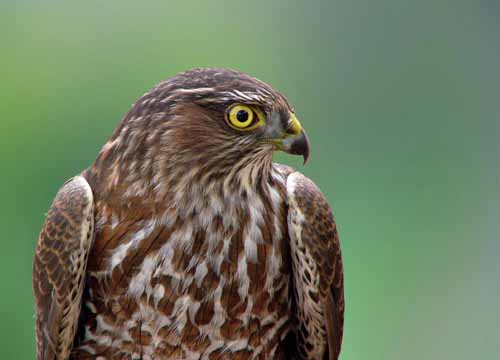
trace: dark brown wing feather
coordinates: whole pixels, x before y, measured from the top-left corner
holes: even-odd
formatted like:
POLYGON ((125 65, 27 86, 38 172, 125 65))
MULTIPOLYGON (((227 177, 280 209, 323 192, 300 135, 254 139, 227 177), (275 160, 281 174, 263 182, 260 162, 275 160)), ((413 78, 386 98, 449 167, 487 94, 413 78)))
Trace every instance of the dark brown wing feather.
POLYGON ((333 214, 323 194, 313 182, 298 172, 294 172, 287 178, 287 188, 289 208, 288 221, 294 277, 297 318, 295 338, 298 356, 302 358, 316 358, 326 360, 335 360, 339 358, 343 334, 344 308, 343 279, 343 269, 339 238, 333 214))
POLYGON ((34 259, 33 272, 33 285, 35 301, 37 360, 52 360, 67 359, 70 353, 80 310, 82 293, 84 285, 87 257, 93 238, 93 227, 94 221, 92 192, 86 180, 82 177, 75 177, 66 183, 59 191, 47 215, 40 234, 34 259))

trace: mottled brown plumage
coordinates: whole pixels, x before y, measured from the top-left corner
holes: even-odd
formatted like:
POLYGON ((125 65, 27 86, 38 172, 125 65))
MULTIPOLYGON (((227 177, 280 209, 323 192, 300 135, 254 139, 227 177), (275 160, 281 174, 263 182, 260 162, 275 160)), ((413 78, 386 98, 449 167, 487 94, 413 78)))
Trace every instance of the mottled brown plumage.
POLYGON ((88 254, 93 238, 94 212, 92 194, 85 180, 79 176, 67 182, 58 193, 46 217, 45 223, 40 234, 39 241, 34 260, 33 273, 33 284, 35 296, 36 314, 37 359, 63 359, 67 358, 71 350, 80 311, 81 298, 85 279, 85 272, 88 254))
POLYGON ((272 163, 272 154, 276 149, 308 157, 308 140, 287 100, 268 85, 245 74, 225 69, 196 69, 178 75, 160 84, 140 98, 122 120, 92 166, 61 188, 50 210, 40 236, 34 263, 33 281, 36 303, 37 359, 67 359, 71 350, 71 359, 337 359, 341 347, 344 309, 342 263, 337 232, 332 213, 323 195, 309 179, 287 167, 272 163))

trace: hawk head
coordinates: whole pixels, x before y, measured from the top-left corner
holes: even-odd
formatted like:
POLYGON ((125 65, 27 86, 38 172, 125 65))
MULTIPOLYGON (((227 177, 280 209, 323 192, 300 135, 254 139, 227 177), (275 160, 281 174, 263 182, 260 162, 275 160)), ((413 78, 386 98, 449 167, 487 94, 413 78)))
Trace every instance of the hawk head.
POLYGON ((190 140, 199 145, 191 144, 201 151, 215 151, 214 156, 231 147, 242 156, 251 156, 265 149, 265 151, 280 150, 294 154, 301 154, 306 161, 309 153, 309 143, 306 134, 286 98, 267 84, 241 72, 225 69, 195 69, 180 74, 159 85, 158 89, 162 89, 163 93, 160 97, 166 108, 170 108, 172 124, 181 134, 179 138, 185 142, 190 140))
POLYGON ((233 70, 217 68, 191 69, 161 83, 145 94, 135 103, 116 128, 111 138, 103 148, 95 164, 98 172, 106 174, 107 182, 115 186, 126 183, 129 192, 139 194, 149 187, 158 188, 179 183, 185 184, 191 180, 211 180, 223 178, 228 182, 235 178, 255 180, 271 165, 272 154, 276 149, 303 156, 305 163, 309 154, 309 140, 287 99, 267 84, 246 74, 233 70))

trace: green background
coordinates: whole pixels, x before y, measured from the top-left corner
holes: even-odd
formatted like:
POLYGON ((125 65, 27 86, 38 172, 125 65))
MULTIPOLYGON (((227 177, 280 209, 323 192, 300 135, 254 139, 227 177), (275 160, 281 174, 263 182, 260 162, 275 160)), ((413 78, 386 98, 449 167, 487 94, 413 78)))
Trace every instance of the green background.
POLYGON ((43 217, 60 185, 91 163, 120 118, 137 98, 156 83, 180 71, 196 66, 225 66, 245 71, 271 84, 288 96, 312 140, 312 158, 304 168, 296 158, 277 154, 277 159, 292 165, 313 179, 324 191, 335 211, 340 230, 345 266, 346 296, 346 325, 342 359, 498 359, 500 355, 500 191, 500 5, 499 1, 426 0, 246 1, 190 2, 88 1, 0 1, 0 238, 0 359, 34 359, 33 304, 31 286, 32 256, 43 217))

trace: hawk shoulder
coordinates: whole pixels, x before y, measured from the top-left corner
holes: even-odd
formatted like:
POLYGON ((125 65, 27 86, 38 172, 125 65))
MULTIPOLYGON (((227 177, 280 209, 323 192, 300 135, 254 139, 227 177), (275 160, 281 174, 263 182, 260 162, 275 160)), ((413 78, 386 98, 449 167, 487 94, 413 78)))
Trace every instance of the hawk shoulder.
POLYGON ((301 358, 337 360, 339 356, 343 334, 344 305, 343 282, 343 269, 339 239, 333 213, 326 199, 317 186, 309 179, 297 171, 288 175, 286 184, 287 188, 288 212, 287 218, 292 262, 295 309, 296 313, 295 338, 298 354, 301 358))
POLYGON ((56 196, 48 212, 38 240, 33 267, 33 285, 35 300, 36 336, 37 359, 52 360, 67 359, 70 353, 80 312, 82 294, 85 282, 85 274, 88 254, 93 240, 94 214, 94 204, 92 190, 84 177, 77 176, 65 183, 56 196))

